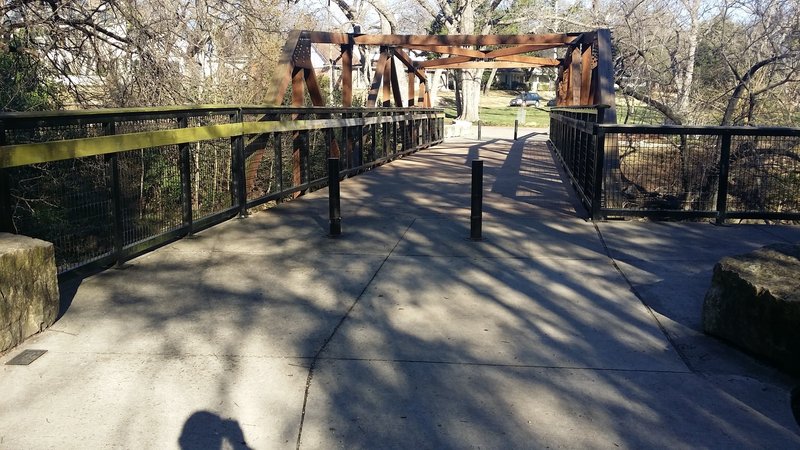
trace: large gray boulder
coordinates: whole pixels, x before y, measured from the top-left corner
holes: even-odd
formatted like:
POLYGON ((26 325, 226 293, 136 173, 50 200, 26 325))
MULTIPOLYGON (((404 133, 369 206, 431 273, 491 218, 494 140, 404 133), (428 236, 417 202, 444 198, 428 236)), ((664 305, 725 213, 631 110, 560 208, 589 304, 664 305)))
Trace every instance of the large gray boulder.
POLYGON ((703 326, 706 333, 720 337, 754 354, 762 356, 795 373, 800 373, 800 244, 774 244, 747 254, 722 258, 714 268, 711 286, 706 294, 703 309, 703 326))
POLYGON ((7 233, 0 233, 0 353, 19 344, 26 338, 45 329, 54 323, 59 311, 59 296, 53 244, 38 239, 7 233))

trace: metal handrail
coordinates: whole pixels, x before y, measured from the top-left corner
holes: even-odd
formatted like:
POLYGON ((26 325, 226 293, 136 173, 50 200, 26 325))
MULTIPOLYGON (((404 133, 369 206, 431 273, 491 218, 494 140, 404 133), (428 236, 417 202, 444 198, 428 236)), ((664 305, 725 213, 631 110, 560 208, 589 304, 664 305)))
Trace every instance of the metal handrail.
POLYGON ((341 155, 340 177, 353 175, 443 141, 444 110, 429 108, 310 108, 227 105, 199 105, 105 110, 0 113, 0 230, 20 233, 54 242, 59 273, 63 275, 124 261, 169 242, 231 218, 268 202, 285 200, 325 185, 330 177, 321 166, 325 157, 341 155))
POLYGON ((205 140, 275 132, 304 131, 385 123, 393 123, 412 120, 444 118, 443 110, 418 108, 276 108, 254 107, 232 109, 225 106, 206 106, 199 109, 171 108, 148 108, 75 112, 65 110, 61 116, 57 112, 33 113, 0 113, 0 129, 41 127, 49 124, 60 125, 62 120, 69 118, 81 123, 80 119, 91 118, 93 123, 114 122, 126 119, 152 119, 154 114, 168 113, 170 118, 177 118, 186 113, 209 112, 236 114, 240 119, 245 114, 334 114, 357 114, 362 117, 317 119, 238 121, 230 123, 171 129, 52 141, 37 143, 13 144, 0 146, 0 169, 68 159, 115 153, 151 147, 183 144, 205 140), (389 116, 363 117, 371 114, 390 114, 389 116), (51 123, 54 117, 57 123, 51 123))

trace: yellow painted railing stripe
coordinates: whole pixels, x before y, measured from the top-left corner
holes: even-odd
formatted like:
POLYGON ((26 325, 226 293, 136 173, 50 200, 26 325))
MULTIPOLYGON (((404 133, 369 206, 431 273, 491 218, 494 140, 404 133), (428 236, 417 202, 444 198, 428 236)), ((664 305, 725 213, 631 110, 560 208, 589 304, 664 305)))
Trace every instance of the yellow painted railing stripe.
POLYGON ((107 154, 139 149, 175 145, 236 136, 266 133, 311 130, 395 122, 409 120, 434 119, 443 118, 444 114, 409 114, 407 115, 371 117, 363 118, 301 120, 287 121, 247 122, 144 132, 37 143, 0 146, 0 168, 6 168, 76 158, 107 154))
POLYGON ((234 136, 241 134, 241 123, 234 123, 190 128, 132 133, 126 134, 28 144, 10 145, 0 147, 0 167, 5 168, 61 160, 107 154, 145 148, 173 145, 234 136))

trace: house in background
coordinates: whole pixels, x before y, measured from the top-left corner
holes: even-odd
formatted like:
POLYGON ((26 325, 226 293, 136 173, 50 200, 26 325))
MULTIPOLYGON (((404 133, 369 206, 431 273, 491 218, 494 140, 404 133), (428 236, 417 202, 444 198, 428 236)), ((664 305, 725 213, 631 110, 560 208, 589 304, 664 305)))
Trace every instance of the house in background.
MULTIPOLYGON (((341 52, 339 45, 314 43, 311 46, 311 59, 313 68, 320 79, 322 89, 329 92, 337 86, 341 86, 342 67, 341 62, 341 52)), ((353 74, 352 82, 354 96, 366 99, 375 72, 375 68, 380 56, 378 47, 371 48, 359 46, 359 50, 364 49, 369 49, 371 53, 364 51, 354 51, 352 60, 353 74), (363 61, 370 61, 366 66, 363 61)), ((400 87, 400 92, 406 93, 408 80, 405 67, 399 62, 396 66, 398 71, 398 80, 400 87)), ((407 54, 412 61, 425 61, 426 59, 422 52, 412 51, 407 54)), ((433 71, 427 73, 432 76, 433 71)))
POLYGON ((521 91, 526 90, 537 92, 541 90, 548 91, 554 90, 555 74, 552 69, 546 69, 538 68, 526 69, 517 68, 511 69, 498 69, 493 84, 493 88, 500 89, 521 91))

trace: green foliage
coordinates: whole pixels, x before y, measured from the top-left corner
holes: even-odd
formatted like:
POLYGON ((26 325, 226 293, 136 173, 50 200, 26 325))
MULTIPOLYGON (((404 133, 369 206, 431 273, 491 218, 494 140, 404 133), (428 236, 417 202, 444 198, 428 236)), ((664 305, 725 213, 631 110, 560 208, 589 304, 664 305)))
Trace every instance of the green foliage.
POLYGON ((45 78, 39 59, 27 53, 24 49, 12 42, 8 44, 6 48, 0 51, 0 109, 7 111, 51 110, 63 107, 60 98, 60 89, 58 85, 45 78))

